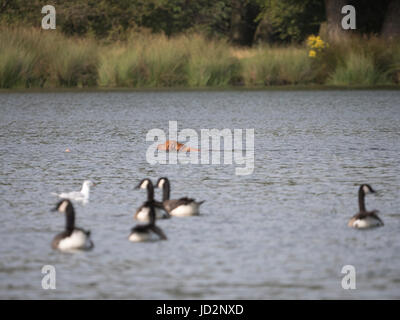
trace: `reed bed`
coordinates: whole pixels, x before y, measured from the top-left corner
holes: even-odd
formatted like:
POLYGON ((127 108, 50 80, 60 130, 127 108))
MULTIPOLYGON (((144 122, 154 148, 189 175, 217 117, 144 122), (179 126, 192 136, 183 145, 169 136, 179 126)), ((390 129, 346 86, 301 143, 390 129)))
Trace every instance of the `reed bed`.
POLYGON ((147 33, 131 33, 124 42, 103 43, 90 38, 70 38, 57 32, 34 29, 0 27, 0 88, 20 88, 43 87, 47 88, 68 87, 121 87, 144 88, 185 87, 195 88, 236 86, 255 87, 262 87, 274 85, 305 85, 310 84, 351 85, 396 85, 400 84, 400 44, 394 41, 389 43, 377 38, 364 39, 356 38, 346 42, 328 45, 319 39, 314 41, 314 47, 310 48, 307 44, 280 47, 272 46, 260 46, 252 48, 235 48, 226 41, 209 39, 199 34, 183 35, 169 38, 164 35, 147 33))

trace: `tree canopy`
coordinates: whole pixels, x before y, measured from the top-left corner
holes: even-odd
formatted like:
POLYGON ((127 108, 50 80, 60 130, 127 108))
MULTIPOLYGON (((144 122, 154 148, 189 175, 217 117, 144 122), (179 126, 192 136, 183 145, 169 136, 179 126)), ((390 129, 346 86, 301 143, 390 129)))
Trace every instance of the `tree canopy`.
MULTIPOLYGON (((0 24, 12 25, 40 26, 42 16, 41 11, 42 6, 49 4, 55 6, 57 14, 57 27, 63 34, 80 36, 89 35, 99 38, 123 39, 127 31, 145 29, 155 33, 163 33, 168 36, 195 31, 214 37, 224 37, 235 43, 242 45, 250 45, 258 41, 274 43, 302 42, 309 35, 318 33, 321 25, 328 17, 341 18, 337 11, 332 12, 332 4, 337 0, 306 0, 302 1, 290 0, 131 0, 4 0, 0 0, 0 24)), ((398 34, 400 26, 393 17, 399 16, 399 6, 395 4, 396 0, 350 0, 345 3, 355 6, 357 11, 357 33, 380 33, 383 29, 392 34, 398 34)))

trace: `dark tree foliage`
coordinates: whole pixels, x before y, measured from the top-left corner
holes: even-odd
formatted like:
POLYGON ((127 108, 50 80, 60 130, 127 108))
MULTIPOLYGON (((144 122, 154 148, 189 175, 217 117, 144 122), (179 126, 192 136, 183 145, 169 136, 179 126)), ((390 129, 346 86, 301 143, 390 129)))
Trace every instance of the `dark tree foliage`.
POLYGON ((387 8, 381 31, 382 36, 387 39, 399 39, 400 37, 400 1, 396 0, 390 0, 387 8))
POLYGON ((261 9, 260 5, 257 1, 247 0, 243 1, 239 0, 233 0, 229 3, 231 3, 230 35, 230 40, 234 43, 241 45, 250 45, 252 44, 255 31, 256 31, 257 25, 256 19, 261 9))
POLYGON ((318 33, 320 25, 325 19, 325 12, 324 1, 318 0, 306 0, 302 1, 292 0, 265 0, 261 1, 262 6, 262 11, 258 20, 262 20, 265 25, 269 26, 269 32, 268 36, 270 42, 298 42, 303 41, 306 36, 310 34, 314 34, 318 33))
POLYGON ((230 1, 194 0, 34 0, 30 1, 22 0, 0 0, 0 21, 7 24, 16 23, 35 26, 40 26, 42 16, 41 7, 47 4, 54 5, 57 13, 57 27, 64 33, 70 35, 83 35, 89 33, 99 37, 106 37, 110 34, 120 33, 130 29, 141 27, 147 28, 154 32, 162 32, 169 36, 192 29, 200 30, 213 35, 225 35, 229 34, 230 1))
MULTIPOLYGON (((325 5, 328 0, 173 0, 0 0, 0 25, 18 25, 40 27, 42 17, 41 8, 48 4, 55 6, 57 14, 57 29, 68 35, 91 35, 97 38, 124 39, 129 30, 138 30, 144 28, 154 32, 162 32, 169 36, 181 33, 196 31, 215 37, 226 37, 234 43, 242 45, 251 45, 254 39, 263 42, 301 42, 310 34, 318 34, 322 22, 326 21, 325 5)), ((400 0, 349 0, 345 3, 355 5, 357 14, 357 33, 366 34, 372 33, 379 34, 382 30, 385 20, 387 30, 392 34, 397 32, 396 13, 388 14, 389 7, 400 10, 395 4, 400 0)), ((336 12, 327 12, 330 18, 334 15, 336 20, 341 18, 336 12)))
POLYGON ((388 4, 390 0, 383 0, 379 1, 369 0, 325 0, 325 4, 327 21, 326 35, 332 40, 339 41, 344 37, 346 37, 351 34, 379 34, 382 28, 383 22, 388 12, 388 4), (343 16, 340 9, 346 4, 354 6, 356 14, 356 30, 343 30, 341 27, 341 20, 343 16))
POLYGON ((385 16, 387 11, 389 0, 381 0, 377 1, 373 0, 350 0, 346 3, 354 6, 356 10, 356 15, 357 27, 356 32, 362 34, 379 34, 381 30, 385 16))

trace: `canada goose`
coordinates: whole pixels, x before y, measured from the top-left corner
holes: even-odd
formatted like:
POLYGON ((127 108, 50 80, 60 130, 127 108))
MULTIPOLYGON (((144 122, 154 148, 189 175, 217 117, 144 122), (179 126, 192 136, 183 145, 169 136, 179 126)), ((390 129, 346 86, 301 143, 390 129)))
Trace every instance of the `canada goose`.
POLYGON ((197 152, 201 150, 199 149, 193 148, 185 146, 185 145, 174 140, 168 140, 163 144, 159 144, 157 147, 158 150, 186 152, 190 152, 195 151, 197 152))
POLYGON ((155 225, 156 216, 155 212, 154 201, 146 201, 142 207, 147 208, 149 213, 149 224, 140 224, 132 228, 128 240, 134 242, 153 241, 162 240, 166 240, 167 238, 163 231, 159 227, 155 225))
POLYGON ((383 226, 383 222, 377 215, 378 211, 376 210, 371 211, 367 211, 365 205, 365 195, 371 193, 375 193, 375 191, 370 185, 366 184, 362 184, 359 188, 358 196, 359 206, 359 213, 352 217, 348 223, 349 227, 364 229, 374 227, 383 226))
POLYGON ((140 206, 137 210, 134 215, 134 219, 144 222, 150 222, 150 211, 149 207, 146 203, 153 202, 155 209, 155 213, 156 219, 165 219, 171 217, 167 212, 163 211, 163 207, 161 203, 154 200, 154 189, 152 181, 147 178, 142 180, 141 180, 136 189, 147 189, 147 202, 140 206))
POLYGON ((74 201, 80 202, 84 204, 88 203, 90 194, 90 187, 94 186, 93 182, 89 180, 85 180, 82 185, 82 187, 80 191, 76 191, 60 193, 61 194, 52 193, 52 194, 57 196, 60 198, 64 199, 68 199, 74 201))
POLYGON ((193 199, 185 197, 175 200, 170 200, 170 184, 168 178, 163 177, 158 180, 157 185, 158 188, 162 188, 163 192, 163 199, 162 204, 164 209, 172 216, 176 216, 180 217, 187 216, 199 215, 199 207, 204 201, 197 202, 193 199))
POLYGON ((90 231, 87 231, 80 228, 75 227, 75 212, 71 201, 67 199, 64 199, 58 202, 56 206, 52 211, 57 211, 66 215, 66 226, 65 231, 55 236, 52 242, 52 248, 57 249, 62 251, 75 250, 88 250, 94 247, 93 243, 90 238, 90 231))

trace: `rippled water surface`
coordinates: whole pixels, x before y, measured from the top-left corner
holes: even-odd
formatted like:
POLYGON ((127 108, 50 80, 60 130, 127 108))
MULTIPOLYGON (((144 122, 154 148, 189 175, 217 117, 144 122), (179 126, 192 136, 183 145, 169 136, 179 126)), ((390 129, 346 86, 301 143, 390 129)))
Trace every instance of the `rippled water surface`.
POLYGON ((261 299, 400 298, 400 91, 293 91, 227 92, 167 92, 1 93, 0 101, 0 299, 112 298, 133 299, 261 299), (146 141, 146 133, 155 127, 168 131, 168 120, 178 120, 178 129, 191 128, 200 133, 201 129, 255 129, 255 168, 252 175, 235 176, 236 165, 212 165, 190 164, 150 165, 146 160, 146 151, 151 143, 146 141), (144 176, 154 179, 167 175, 171 179, 173 197, 188 196, 205 201, 200 217, 175 218, 158 222, 168 237, 167 241, 152 243, 130 243, 126 239, 133 224, 133 213, 145 198, 145 193, 133 189, 144 176), (91 230, 95 247, 93 251, 71 254, 55 252, 50 247, 51 238, 64 228, 64 216, 50 211, 57 199, 50 192, 78 190, 84 179, 91 179, 97 184, 92 190, 90 203, 86 206, 76 205, 77 225, 91 230), (385 227, 362 231, 347 228, 347 221, 357 210, 357 184, 369 182, 380 193, 367 197, 367 208, 380 210, 385 227), (42 265, 53 265, 56 269, 56 290, 42 290, 42 265), (356 269, 356 290, 344 290, 341 286, 343 265, 353 265, 356 269))

